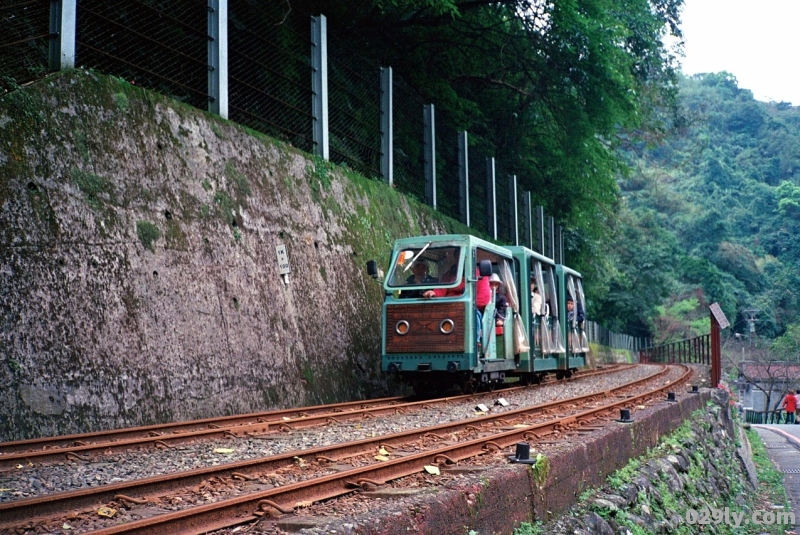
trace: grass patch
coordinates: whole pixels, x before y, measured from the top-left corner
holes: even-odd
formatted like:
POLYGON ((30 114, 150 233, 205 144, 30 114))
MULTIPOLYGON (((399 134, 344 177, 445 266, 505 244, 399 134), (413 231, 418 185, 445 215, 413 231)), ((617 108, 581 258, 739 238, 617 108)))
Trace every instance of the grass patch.
POLYGON ((154 224, 148 221, 141 220, 136 222, 137 235, 140 241, 145 248, 155 252, 153 244, 156 241, 160 238, 160 231, 154 224))

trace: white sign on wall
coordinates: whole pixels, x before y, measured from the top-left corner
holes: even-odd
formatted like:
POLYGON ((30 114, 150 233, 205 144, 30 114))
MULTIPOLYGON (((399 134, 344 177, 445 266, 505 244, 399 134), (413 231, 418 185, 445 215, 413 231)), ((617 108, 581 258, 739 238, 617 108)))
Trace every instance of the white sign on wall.
POLYGON ((290 273, 290 267, 285 244, 281 244, 276 247, 277 256, 278 258, 279 274, 284 275, 290 273))

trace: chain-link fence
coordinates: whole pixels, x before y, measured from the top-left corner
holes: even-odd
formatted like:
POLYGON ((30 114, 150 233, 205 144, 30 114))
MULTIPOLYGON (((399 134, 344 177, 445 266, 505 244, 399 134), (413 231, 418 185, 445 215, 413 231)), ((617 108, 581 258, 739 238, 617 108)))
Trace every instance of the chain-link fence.
POLYGON ((423 117, 424 101, 415 90, 401 77, 395 74, 394 79, 393 97, 394 139, 394 182, 398 190, 425 202, 424 139, 424 122, 423 117))
POLYGON ((96 69, 106 74, 118 76, 136 85, 156 90, 199 108, 206 109, 208 105, 208 65, 207 58, 208 36, 207 27, 208 9, 206 0, 185 0, 178 2, 167 0, 129 0, 125 2, 109 2, 102 0, 81 0, 77 13, 76 42, 76 66, 96 69))
POLYGON ((229 0, 228 38, 229 42, 229 115, 230 119, 277 138, 308 152, 313 150, 312 119, 311 105, 312 98, 311 67, 309 57, 311 45, 310 30, 310 16, 294 13, 287 4, 249 0, 229 0))
POLYGON ((41 0, 11 1, 4 1, 0 7, 0 92, 12 89, 17 86, 40 78, 48 72, 50 40, 50 3, 41 0))
POLYGON ((381 176, 380 163, 381 150, 380 113, 381 88, 380 83, 380 68, 357 54, 344 44, 344 40, 331 33, 328 43, 329 121, 330 150, 331 160, 337 163, 344 164, 369 177, 376 178, 381 176))
POLYGON ((458 132, 453 126, 447 114, 437 109, 435 113, 436 153, 437 193, 437 209, 443 213, 457 220, 461 220, 460 199, 459 152, 458 132))

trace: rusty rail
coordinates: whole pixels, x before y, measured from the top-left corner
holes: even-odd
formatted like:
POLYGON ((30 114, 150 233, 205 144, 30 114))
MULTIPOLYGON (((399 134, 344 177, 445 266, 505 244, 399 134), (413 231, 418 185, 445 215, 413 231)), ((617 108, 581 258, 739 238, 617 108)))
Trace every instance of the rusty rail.
POLYGON ((635 385, 654 380, 668 371, 664 366, 658 373, 621 387, 581 397, 577 397, 480 417, 429 428, 412 430, 381 437, 302 451, 291 452, 263 459, 254 459, 213 467, 208 467, 176 474, 152 477, 136 481, 106 485, 92 489, 85 489, 52 495, 48 495, 0 504, 0 528, 19 526, 18 522, 32 519, 36 517, 51 517, 63 511, 85 509, 98 506, 116 499, 123 494, 131 499, 147 501, 147 497, 166 492, 175 492, 192 487, 211 477, 249 477, 293 464, 298 456, 310 459, 319 458, 332 461, 373 453, 377 447, 394 447, 409 443, 434 433, 451 433, 479 426, 487 432, 495 422, 538 413, 545 414, 591 399, 595 402, 612 396, 616 393, 635 385))

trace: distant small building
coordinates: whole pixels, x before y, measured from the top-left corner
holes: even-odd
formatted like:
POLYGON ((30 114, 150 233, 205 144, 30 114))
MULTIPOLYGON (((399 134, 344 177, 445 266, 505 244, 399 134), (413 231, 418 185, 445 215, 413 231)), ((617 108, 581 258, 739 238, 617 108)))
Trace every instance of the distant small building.
POLYGON ((800 363, 792 363, 780 361, 763 362, 745 361, 739 365, 739 378, 734 382, 739 397, 745 408, 750 408, 755 411, 766 411, 766 392, 771 392, 770 401, 770 411, 779 406, 784 396, 788 391, 800 388, 800 363))

